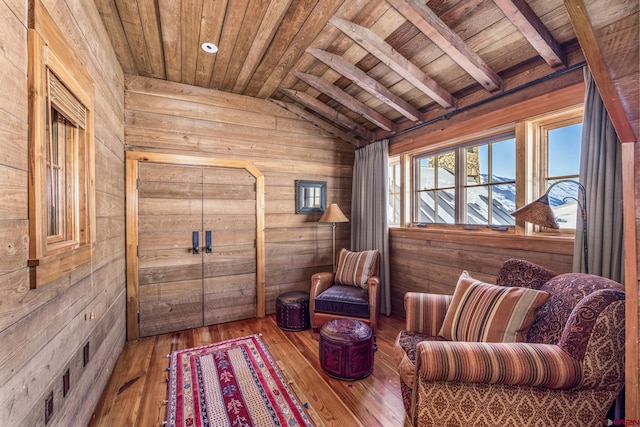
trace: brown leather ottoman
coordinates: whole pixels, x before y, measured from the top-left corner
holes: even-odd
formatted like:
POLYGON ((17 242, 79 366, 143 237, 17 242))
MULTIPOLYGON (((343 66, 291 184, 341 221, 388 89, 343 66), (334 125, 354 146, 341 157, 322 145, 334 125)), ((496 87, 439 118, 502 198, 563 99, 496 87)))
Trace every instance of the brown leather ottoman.
POLYGON ((292 291, 281 294, 277 297, 276 304, 276 318, 277 324, 281 329, 289 331, 302 331, 310 328, 309 305, 309 294, 301 291, 292 291))
POLYGON ((324 324, 320 331, 319 354, 321 366, 328 375, 335 378, 349 381, 364 378, 372 372, 374 363, 374 340, 370 327, 361 321, 354 319, 341 318, 332 320, 324 324))

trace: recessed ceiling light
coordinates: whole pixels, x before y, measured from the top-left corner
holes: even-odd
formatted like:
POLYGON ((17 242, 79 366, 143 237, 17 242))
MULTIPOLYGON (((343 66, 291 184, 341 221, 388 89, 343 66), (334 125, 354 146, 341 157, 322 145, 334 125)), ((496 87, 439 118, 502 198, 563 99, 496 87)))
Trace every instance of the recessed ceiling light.
POLYGON ((218 51, 218 47, 214 44, 209 42, 206 42, 202 44, 201 47, 205 52, 210 53, 215 53, 218 51))

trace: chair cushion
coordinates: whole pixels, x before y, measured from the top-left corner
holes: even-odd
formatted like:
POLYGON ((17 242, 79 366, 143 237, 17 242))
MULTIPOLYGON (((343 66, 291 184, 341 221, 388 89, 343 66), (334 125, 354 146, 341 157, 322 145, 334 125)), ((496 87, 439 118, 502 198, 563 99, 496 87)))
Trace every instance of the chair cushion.
POLYGON ((505 287, 488 284, 471 278, 465 270, 461 275, 456 287, 451 304, 445 316, 444 322, 439 335, 450 341, 499 342, 525 342, 528 330, 534 320, 535 310, 546 302, 549 296, 548 292, 518 287, 505 287))
POLYGON ((335 276, 335 283, 345 285, 358 286, 363 288, 367 288, 367 280, 377 271, 378 255, 378 250, 370 250, 358 252, 352 252, 342 248, 339 257, 338 264, 335 276))
POLYGON ((394 360, 396 364, 402 382, 411 389, 414 386, 415 374, 416 347, 419 342, 426 341, 443 341, 444 339, 438 336, 432 336, 428 334, 403 330, 398 334, 393 351, 394 360))
POLYGON ((315 311, 325 313, 342 315, 356 317, 368 318, 370 313, 369 310, 369 298, 367 290, 362 288, 349 285, 344 285, 334 284, 315 298, 315 311))

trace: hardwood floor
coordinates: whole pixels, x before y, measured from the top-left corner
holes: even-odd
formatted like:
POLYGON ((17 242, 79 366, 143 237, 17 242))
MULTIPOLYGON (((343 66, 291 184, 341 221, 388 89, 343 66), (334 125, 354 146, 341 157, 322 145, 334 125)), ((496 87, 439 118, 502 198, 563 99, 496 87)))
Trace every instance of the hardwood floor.
POLYGON ((292 383, 292 387, 302 402, 307 402, 310 416, 318 426, 344 426, 389 427, 405 425, 405 415, 400 394, 399 381, 392 354, 393 345, 398 332, 404 327, 404 321, 398 318, 381 316, 379 328, 376 339, 378 348, 375 357, 373 374, 364 379, 350 382, 337 380, 326 375, 321 369, 318 356, 319 342, 311 330, 296 332, 281 331, 277 326, 274 314, 261 319, 250 319, 171 333, 142 339, 126 344, 89 424, 94 427, 101 426, 160 426, 165 417, 166 384, 168 360, 167 355, 173 351, 207 344, 237 337, 260 333, 271 354, 283 373, 292 383))

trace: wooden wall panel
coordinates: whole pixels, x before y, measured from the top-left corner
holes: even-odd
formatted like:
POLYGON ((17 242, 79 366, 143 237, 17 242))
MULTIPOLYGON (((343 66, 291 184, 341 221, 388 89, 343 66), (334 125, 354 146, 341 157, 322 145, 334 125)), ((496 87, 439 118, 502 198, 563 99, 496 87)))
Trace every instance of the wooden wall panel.
POLYGON ((555 240, 480 233, 472 239, 467 232, 445 232, 399 229, 391 229, 390 234, 392 301, 392 312, 401 316, 405 315, 403 303, 404 293, 411 291, 445 294, 452 294, 462 270, 466 270, 475 278, 493 283, 502 262, 510 258, 520 258, 534 262, 560 273, 570 272, 572 268, 573 240, 561 238, 555 240))
POLYGON ((86 425, 124 343, 125 338, 124 177, 124 78, 94 3, 81 0, 42 0, 45 6, 94 81, 97 201, 96 243, 92 262, 36 290, 29 289, 28 268, 27 170, 28 166, 27 25, 28 1, 0 0, 2 90, 0 94, 0 184, 0 236, 2 247, 0 259, 0 421, 1 425, 44 425, 44 399, 50 392, 54 392, 54 415, 49 425, 86 425), (67 397, 62 397, 62 376, 66 369, 70 370, 71 390, 67 397), (91 360, 85 368, 82 362, 83 346, 90 341, 91 360))
MULTIPOLYGON (((126 148, 131 150, 168 152, 247 160, 251 162, 265 175, 266 253, 266 313, 275 312, 275 300, 280 293, 291 290, 309 290, 311 274, 331 270, 331 227, 317 223, 320 215, 295 215, 295 179, 328 181, 328 203, 337 202, 349 216, 351 192, 351 176, 355 147, 326 134, 314 126, 268 101, 136 76, 127 76, 125 95, 126 148)), ((339 226, 339 244, 349 246, 349 225, 339 226)))

